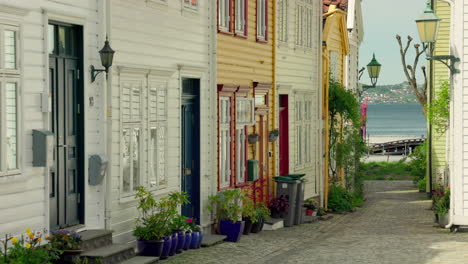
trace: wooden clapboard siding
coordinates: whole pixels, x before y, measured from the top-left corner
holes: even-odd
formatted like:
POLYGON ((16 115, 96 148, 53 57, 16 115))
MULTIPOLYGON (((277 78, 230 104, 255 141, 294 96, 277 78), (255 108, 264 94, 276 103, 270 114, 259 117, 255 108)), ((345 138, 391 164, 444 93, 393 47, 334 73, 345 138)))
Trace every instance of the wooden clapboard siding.
MULTIPOLYGON (((432 127, 432 149, 430 150, 432 153, 432 162, 431 160, 433 183, 436 184, 445 184, 444 173, 446 165, 446 133, 437 132, 435 127, 432 127)), ((451 8, 448 3, 441 1, 436 1, 435 3, 434 10, 441 20, 438 33, 437 41, 435 46, 434 55, 439 56, 450 54, 450 40, 451 8)), ((436 98, 442 82, 445 81, 450 81, 450 74, 448 68, 440 62, 434 61, 432 70, 433 78, 433 84, 434 90, 431 94, 436 98)))
MULTIPOLYGON (((200 93, 201 106, 200 111, 201 143, 200 163, 201 191, 201 209, 205 206, 207 197, 212 191, 211 186, 216 177, 205 177, 217 174, 211 170, 216 162, 212 149, 216 142, 216 135, 212 134, 214 122, 212 94, 215 88, 210 79, 210 60, 209 54, 213 49, 209 42, 210 34, 210 7, 208 1, 199 1, 198 11, 190 11, 182 8, 182 1, 167 1, 167 4, 161 4, 154 1, 126 0, 113 0, 111 7, 111 32, 112 47, 117 51, 114 60, 114 70, 112 76, 112 156, 110 169, 112 177, 112 227, 115 241, 126 242, 133 240, 132 231, 137 214, 135 206, 137 202, 130 196, 125 198, 121 189, 121 145, 120 138, 122 131, 120 116, 122 110, 119 81, 127 78, 145 81, 146 75, 167 81, 167 117, 166 150, 167 184, 154 192, 157 197, 162 197, 173 191, 181 191, 180 175, 181 149, 180 100, 181 92, 179 78, 178 65, 182 66, 180 74, 182 78, 186 77, 201 78, 200 93)), ((204 226, 210 223, 210 217, 202 210, 201 222, 204 226)), ((142 158, 146 160, 145 153, 142 158)))
MULTIPOLYGON (((48 52, 44 41, 47 35, 47 20, 51 19, 67 23, 83 25, 85 62, 84 70, 91 64, 100 65, 98 50, 102 47, 104 37, 102 33, 102 8, 98 1, 51 0, 23 1, 14 1, 0 0, 0 5, 6 5, 17 10, 13 12, 7 8, 0 6, 0 23, 9 21, 20 26, 20 67, 22 71, 21 88, 21 102, 19 110, 20 117, 20 134, 22 146, 19 152, 21 161, 21 174, 6 178, 0 178, 0 238, 6 233, 13 234, 22 234, 27 226, 37 231, 45 229, 49 230, 49 178, 48 169, 32 166, 33 156, 32 129, 41 129, 50 130, 48 114, 42 113, 41 104, 42 93, 48 90, 48 52)), ((103 143, 106 138, 103 131, 105 125, 102 121, 105 107, 99 98, 102 90, 102 83, 90 84, 89 79, 85 83, 85 98, 95 98, 95 104, 91 107, 85 100, 85 157, 91 154, 104 154, 105 150, 103 143)), ((87 227, 103 227, 104 217, 103 213, 104 193, 102 186, 86 187, 85 211, 85 220, 87 227)), ((87 183, 87 167, 85 162, 85 182, 87 183)), ((84 78, 90 78, 86 72, 84 78)))
MULTIPOLYGON (((287 29, 287 41, 284 42, 279 40, 279 34, 277 34, 276 63, 276 81, 279 94, 288 94, 289 101, 288 105, 289 115, 289 169, 290 173, 304 173, 307 180, 306 184, 305 193, 306 198, 319 195, 321 194, 320 178, 322 174, 323 167, 321 145, 323 139, 320 135, 320 130, 322 126, 321 109, 321 70, 319 66, 321 62, 321 55, 322 31, 321 1, 313 1, 313 23, 310 29, 313 40, 313 44, 311 48, 306 48, 296 45, 296 38, 295 34, 297 25, 296 16, 296 9, 303 8, 298 4, 298 0, 288 0, 287 19, 283 21, 284 25, 287 29), (313 100, 312 143, 310 151, 312 155, 312 163, 301 167, 297 167, 297 144, 295 119, 296 109, 296 98, 306 96, 310 96, 313 100)), ((280 23, 279 18, 276 23, 280 23)), ((281 26, 277 24, 277 29, 281 26)))

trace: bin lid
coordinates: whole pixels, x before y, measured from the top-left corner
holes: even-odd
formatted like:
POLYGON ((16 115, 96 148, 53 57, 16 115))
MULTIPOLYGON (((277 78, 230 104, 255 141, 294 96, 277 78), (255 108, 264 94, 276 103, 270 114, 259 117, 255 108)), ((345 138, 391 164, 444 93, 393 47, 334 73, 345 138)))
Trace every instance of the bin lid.
POLYGON ((299 179, 303 178, 306 174, 286 174, 288 175, 283 175, 281 176, 288 177, 294 179, 299 179))
POLYGON ((285 182, 296 183, 296 179, 290 178, 292 177, 280 176, 277 176, 273 177, 274 180, 278 182, 285 182))

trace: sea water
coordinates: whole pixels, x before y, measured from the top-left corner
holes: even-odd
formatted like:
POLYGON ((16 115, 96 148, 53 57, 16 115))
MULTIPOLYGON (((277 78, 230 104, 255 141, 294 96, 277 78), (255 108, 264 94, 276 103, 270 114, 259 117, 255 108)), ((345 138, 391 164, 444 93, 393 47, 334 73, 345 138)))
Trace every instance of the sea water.
POLYGON ((367 133, 369 137, 386 135, 391 136, 400 136, 400 135, 417 137, 426 136, 426 121, 421 108, 420 104, 368 104, 367 121, 367 133))

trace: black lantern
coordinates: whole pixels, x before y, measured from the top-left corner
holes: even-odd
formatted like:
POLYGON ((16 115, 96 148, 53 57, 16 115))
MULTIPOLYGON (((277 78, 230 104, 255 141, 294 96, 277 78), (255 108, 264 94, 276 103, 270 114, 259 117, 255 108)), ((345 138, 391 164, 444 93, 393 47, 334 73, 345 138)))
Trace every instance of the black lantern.
POLYGON ((368 73, 371 80, 372 87, 375 87, 380 74, 381 67, 382 65, 377 61, 375 57, 375 53, 373 54, 373 58, 371 61, 367 66, 368 73))
POLYGON ((96 78, 99 73, 104 72, 106 73, 106 78, 107 80, 108 71, 111 66, 112 66, 114 54, 115 52, 110 46, 108 39, 106 36, 106 40, 104 46, 99 52, 101 60, 102 65, 105 69, 96 69, 92 64, 91 67, 91 82, 94 82, 96 78))

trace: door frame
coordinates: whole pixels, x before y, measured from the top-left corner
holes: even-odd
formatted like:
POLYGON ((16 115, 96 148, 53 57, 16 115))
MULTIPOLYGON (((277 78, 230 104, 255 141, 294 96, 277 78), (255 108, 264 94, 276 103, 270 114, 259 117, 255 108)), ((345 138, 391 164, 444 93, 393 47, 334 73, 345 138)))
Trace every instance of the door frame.
POLYGON ((290 96, 289 94, 279 94, 279 98, 278 103, 279 101, 278 114, 278 121, 280 132, 278 152, 278 159, 279 163, 278 170, 280 176, 281 174, 282 162, 282 158, 285 154, 281 152, 281 146, 282 140, 287 140, 287 142, 285 143, 287 147, 287 151, 286 155, 287 159, 287 168, 286 170, 288 175, 290 172, 290 158, 289 160, 290 152, 290 146, 289 142, 290 134, 289 136, 290 120, 289 114, 290 112, 290 106, 289 102, 290 96), (287 117, 285 121, 286 130, 286 136, 284 136, 284 134, 281 128, 282 121, 281 120, 282 111, 286 111, 286 115, 287 117), (285 104, 287 106, 282 106, 285 104))
MULTIPOLYGON (((86 106, 84 98, 86 98, 85 83, 85 78, 87 75, 85 70, 86 54, 85 46, 86 18, 70 16, 45 12, 44 15, 44 28, 47 29, 50 24, 61 26, 72 27, 78 28, 77 36, 78 42, 78 63, 79 74, 77 94, 77 102, 80 106, 80 114, 77 123, 77 136, 76 145, 79 146, 77 154, 77 166, 79 170, 77 187, 79 195, 78 213, 79 217, 79 225, 85 224, 85 199, 86 195, 85 190, 85 186, 87 175, 87 162, 85 158, 86 148, 86 106)), ((47 72, 44 87, 46 94, 51 95, 50 85, 49 64, 49 60, 50 56, 48 50, 48 30, 44 30, 44 44, 46 67, 47 72)), ((47 226, 50 228, 50 189, 51 185, 50 178, 50 166, 45 169, 46 189, 45 195, 47 203, 47 209, 45 213, 47 226)), ((52 130, 53 113, 51 109, 44 121, 46 129, 52 130)), ((52 102, 50 102, 50 109, 53 107, 52 102)))

